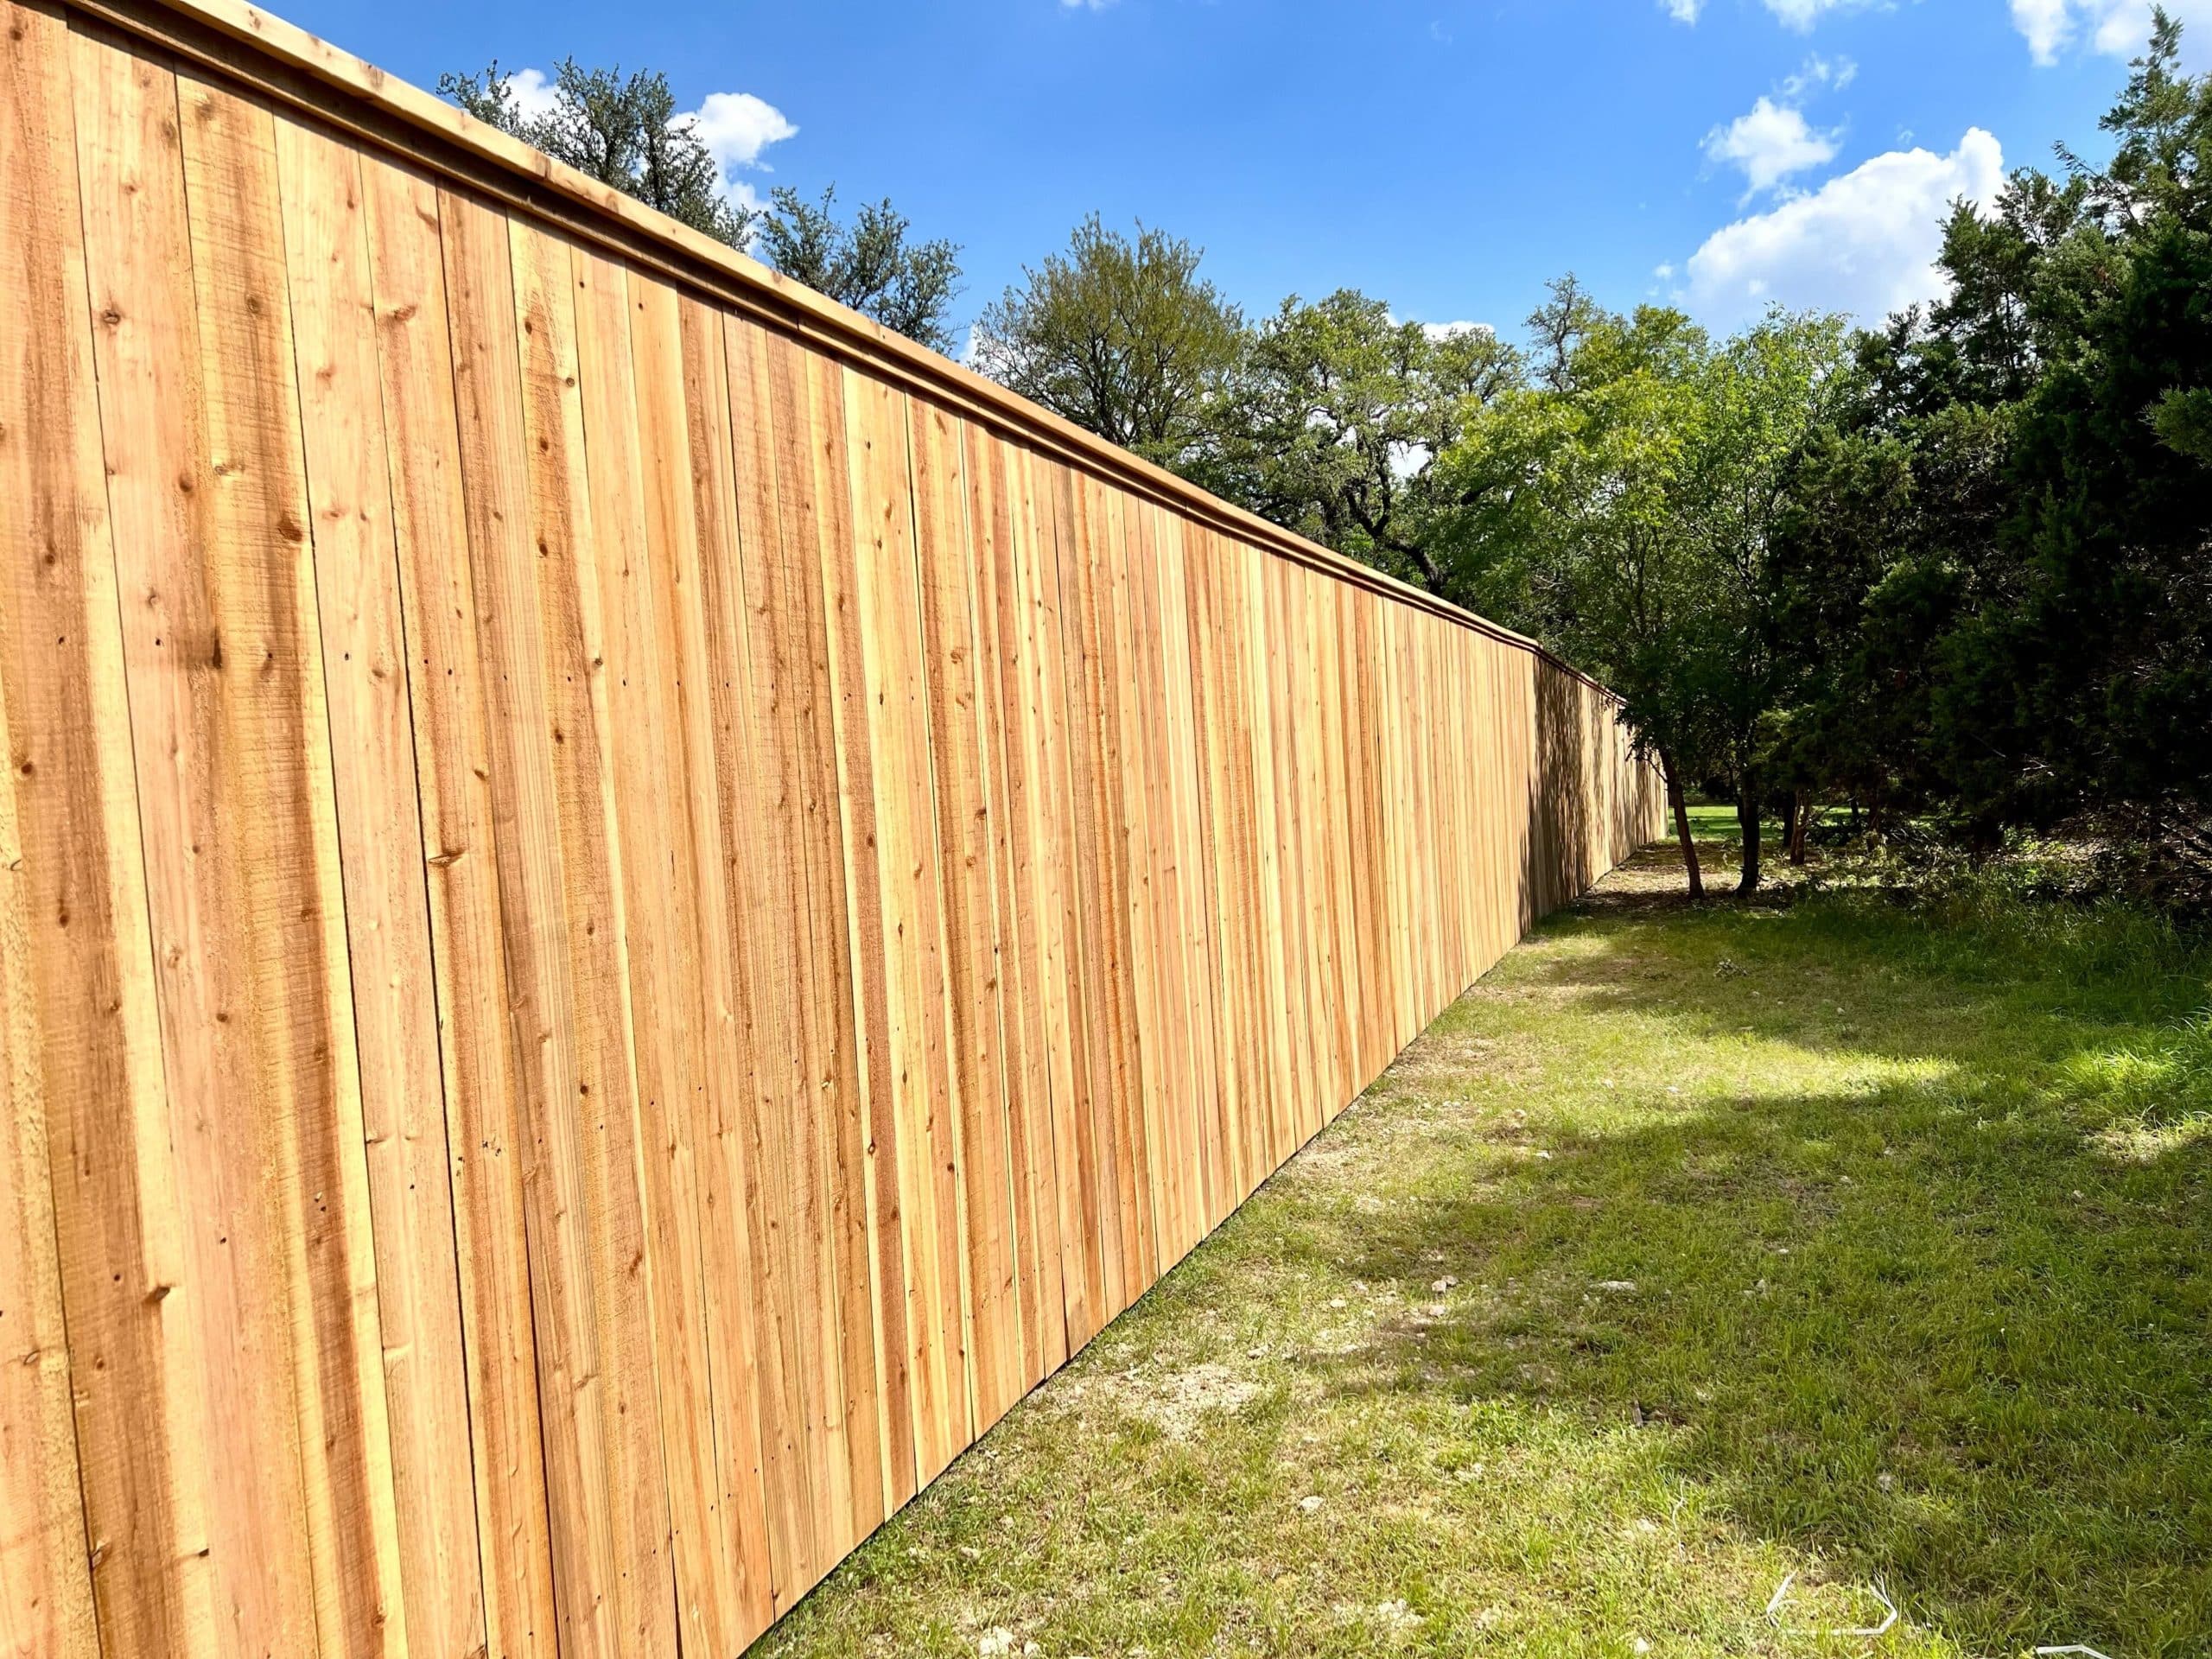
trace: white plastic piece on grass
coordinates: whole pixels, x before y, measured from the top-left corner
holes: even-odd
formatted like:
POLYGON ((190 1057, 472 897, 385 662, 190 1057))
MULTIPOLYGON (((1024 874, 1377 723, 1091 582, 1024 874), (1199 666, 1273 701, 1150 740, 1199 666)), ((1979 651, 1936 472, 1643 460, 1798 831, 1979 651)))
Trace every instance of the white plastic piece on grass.
POLYGON ((1767 1605, 1764 1612, 1770 1624, 1785 1634, 1831 1637, 1877 1638, 1887 1633, 1898 1619, 1898 1611, 1878 1580, 1870 1586, 1873 1595, 1885 1609, 1885 1618, 1878 1625, 1841 1628, 1808 1628, 1784 1626, 1781 1611, 1796 1576, 1795 1570, 1786 1574, 1767 1605))
POLYGON ((2109 1656, 2093 1648, 2082 1644, 2069 1644, 2065 1645, 2037 1647, 2033 1651, 2036 1656, 2084 1656, 2088 1659, 2109 1659, 2109 1656))

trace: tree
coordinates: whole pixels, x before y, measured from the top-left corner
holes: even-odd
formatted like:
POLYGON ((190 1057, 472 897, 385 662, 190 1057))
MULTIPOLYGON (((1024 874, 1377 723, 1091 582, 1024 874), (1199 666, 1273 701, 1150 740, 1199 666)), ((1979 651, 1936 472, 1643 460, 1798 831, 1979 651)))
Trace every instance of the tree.
POLYGON ((1171 467, 1184 464, 1201 434, 1200 417, 1210 394, 1239 357, 1244 333, 1241 315, 1198 271, 1203 251, 1155 227, 1138 225, 1135 239, 1106 227, 1094 213, 1072 232, 1066 251, 1049 256, 982 314, 976 327, 976 360, 982 371, 1033 401, 1113 442, 1171 467))
POLYGON ((787 186, 772 192, 772 207, 758 218, 753 250, 779 270, 930 348, 950 354, 956 346, 948 316, 960 273, 957 245, 943 239, 910 241, 910 222, 887 200, 861 207, 849 223, 839 223, 834 213, 835 186, 825 188, 818 202, 809 203, 787 186))
POLYGON ((509 133, 563 162, 734 247, 742 247, 758 212, 728 194, 721 165, 699 136, 695 118, 678 113, 664 73, 642 70, 625 77, 619 68, 586 69, 566 57, 556 67, 551 106, 537 115, 524 112, 513 89, 514 76, 493 61, 482 74, 442 74, 438 91, 479 120, 509 133))
POLYGON ((1454 509, 1451 529, 1476 603, 1519 623, 1612 685, 1640 746, 1661 763, 1694 894, 1703 891, 1684 799, 1688 781, 1717 777, 1735 792, 1745 843, 1741 891, 1758 887, 1763 800, 1791 662, 1772 623, 1770 556, 1789 461, 1824 416, 1846 359, 1840 320, 1779 313, 1718 346, 1679 311, 1645 306, 1626 319, 1580 307, 1580 290, 1563 283, 1534 321, 1540 335, 1574 302, 1581 312, 1539 385, 1505 395, 1473 420, 1439 468, 1454 509))
MULTIPOLYGON (((1951 649, 1953 679, 1942 704, 1967 806, 1994 818, 2040 824, 2088 811, 2156 837, 2192 836, 2204 858, 2212 798, 2212 467, 2192 438, 2189 415, 2212 397, 2212 79, 2179 75, 2180 27, 2160 11, 2151 45, 2102 125, 2114 137, 2113 158, 2101 173, 2068 159, 2083 220, 2067 241, 2039 255, 2033 276, 2039 290, 2067 296, 2039 351, 2039 375, 2019 404, 2007 472, 2014 507, 1997 537, 2012 578, 2004 601, 1961 625, 1951 649)), ((2045 188, 2024 177, 2006 198, 2045 188)))
MULTIPOLYGON (((1786 737, 1777 755, 1780 778, 1796 791, 1839 792, 1869 807, 1878 832, 1886 810, 1950 812, 1955 799, 1936 709, 1946 677, 1947 642, 1966 616, 2003 600, 2005 580, 1993 552, 1997 525, 2009 509, 2003 476, 2012 420, 2007 409, 1958 404, 1889 425, 1866 423, 1869 384, 1861 379, 1851 390, 1858 405, 1811 436, 1790 461, 1772 539, 1769 601, 1782 653, 1788 663, 1786 737)), ((1971 829, 1972 839, 1988 842, 1986 824, 1971 829)))
POLYGON ((954 345, 949 315, 959 280, 958 247, 949 240, 911 240, 909 222, 887 200, 861 207, 849 224, 834 216, 834 185, 810 203, 786 187, 773 191, 769 208, 753 207, 730 189, 721 163, 700 137, 695 116, 679 112, 664 73, 582 68, 571 58, 556 66, 550 105, 535 115, 524 111, 514 88, 514 75, 494 62, 481 74, 447 73, 438 89, 474 117, 733 247, 756 254, 780 271, 931 349, 949 353, 954 345))
POLYGON ((1569 391, 1578 346, 1606 315, 1574 273, 1569 272, 1548 284, 1548 297, 1529 318, 1533 371, 1539 384, 1555 393, 1569 391))
POLYGON ((1863 658, 1825 694, 1840 702, 1873 697, 1858 765, 1936 804, 1973 848, 1989 848, 2008 826, 2048 827, 2084 818, 2196 864, 2201 886, 2212 880, 2212 79, 2179 73, 2180 28, 2159 11, 2150 45, 2104 122, 2113 155, 2101 170, 2062 150, 2063 177, 2022 170, 1986 212, 1961 205, 1947 222, 1940 258, 1951 293, 1861 342, 1865 394, 1846 424, 1902 446, 1911 467, 1910 527, 1859 564, 1876 567, 1851 649, 1863 658), (1867 680, 1876 664, 1887 664, 1887 687, 1867 680))
POLYGON ((1438 460, 1456 443, 1471 413, 1520 383, 1521 357, 1485 328, 1438 331, 1395 318, 1383 302, 1347 289, 1310 305, 1293 296, 1261 327, 1209 409, 1209 443, 1188 469, 1198 480, 1278 524, 1449 597, 1455 582, 1437 531, 1453 503, 1437 471, 1438 460))
POLYGON ((1589 316, 1544 385, 1507 391, 1471 420, 1438 467, 1458 505, 1451 528, 1469 600, 1482 610, 1522 627, 1605 681, 1618 695, 1638 749, 1660 763, 1693 897, 1703 897, 1702 874, 1686 809, 1687 782, 1704 774, 1721 753, 1707 703, 1688 683, 1697 612, 1707 579, 1697 540, 1686 533, 1683 486, 1705 418, 1699 386, 1713 350, 1707 336, 1679 311, 1644 307, 1630 316, 1589 316))
POLYGON ((1697 604, 1688 686, 1711 703, 1709 718, 1726 747, 1723 772, 1735 791, 1743 847, 1739 890, 1752 893, 1761 880, 1762 828, 1781 713, 1796 665, 1776 623, 1774 547, 1777 526, 1787 508, 1790 463, 1842 399, 1847 381, 1847 327, 1840 317, 1777 311, 1724 343, 1707 364, 1700 391, 1704 421, 1687 450, 1681 511, 1710 578, 1697 604))

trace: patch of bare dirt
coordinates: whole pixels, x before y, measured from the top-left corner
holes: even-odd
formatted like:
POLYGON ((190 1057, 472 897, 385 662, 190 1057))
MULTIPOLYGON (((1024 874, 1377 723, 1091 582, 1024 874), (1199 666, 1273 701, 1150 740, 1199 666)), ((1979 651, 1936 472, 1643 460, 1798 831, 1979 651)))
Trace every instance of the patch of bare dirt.
POLYGON ((1263 1391, 1261 1383, 1220 1362, 1204 1362, 1186 1368, 1172 1369, 1141 1363, 1127 1370, 1075 1378, 1057 1392, 1061 1408, 1071 1411, 1092 1403, 1110 1405, 1129 1415, 1150 1422, 1171 1439, 1188 1440, 1211 1414, 1237 1414, 1263 1391))

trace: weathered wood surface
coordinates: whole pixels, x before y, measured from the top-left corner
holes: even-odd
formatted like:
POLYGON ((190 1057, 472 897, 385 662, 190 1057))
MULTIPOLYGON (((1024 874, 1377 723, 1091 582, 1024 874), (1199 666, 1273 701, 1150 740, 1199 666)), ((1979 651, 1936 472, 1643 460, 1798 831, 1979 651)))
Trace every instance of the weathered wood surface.
POLYGON ((0 1656, 734 1654, 1209 1232, 1527 928, 1663 826, 1605 695, 1517 639, 1252 521, 230 0, 0 0, 0 1656))

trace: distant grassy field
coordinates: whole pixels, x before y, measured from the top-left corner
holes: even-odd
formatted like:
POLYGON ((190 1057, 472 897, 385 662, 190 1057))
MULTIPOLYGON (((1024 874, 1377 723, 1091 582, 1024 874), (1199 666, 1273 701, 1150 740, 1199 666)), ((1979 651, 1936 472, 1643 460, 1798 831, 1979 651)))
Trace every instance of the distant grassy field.
MULTIPOLYGON (((1656 852, 1510 956, 1219 1233, 880 1533, 762 1644, 766 1655, 1814 1655, 1997 1656, 2079 1642, 2120 1659, 2212 1653, 2212 1032, 2203 1018, 2212 962, 2145 917, 1965 898, 1910 909, 1866 893, 1689 910, 1673 857, 1656 852), (1877 1622, 1878 1584, 1903 1613, 1879 1643, 1820 1632, 1877 1622), (1778 1620, 1764 1610, 1794 1572, 1778 1620)), ((1698 815, 1724 867, 1730 814, 1698 815)))

